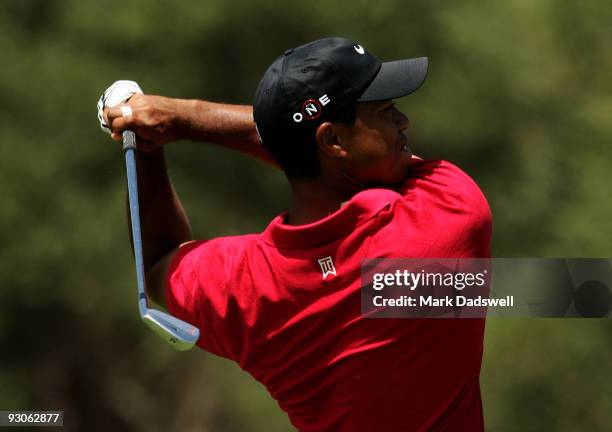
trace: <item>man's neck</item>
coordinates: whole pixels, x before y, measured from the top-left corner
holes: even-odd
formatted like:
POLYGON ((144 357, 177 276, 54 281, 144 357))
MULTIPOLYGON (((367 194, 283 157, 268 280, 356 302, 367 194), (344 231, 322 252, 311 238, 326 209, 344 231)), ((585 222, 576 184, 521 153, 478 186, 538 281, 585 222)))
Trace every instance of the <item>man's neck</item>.
POLYGON ((309 180, 291 181, 292 197, 292 202, 286 223, 290 225, 302 225, 311 223, 323 218, 338 210, 345 203, 359 190, 346 189, 335 187, 328 182, 321 179, 309 180))

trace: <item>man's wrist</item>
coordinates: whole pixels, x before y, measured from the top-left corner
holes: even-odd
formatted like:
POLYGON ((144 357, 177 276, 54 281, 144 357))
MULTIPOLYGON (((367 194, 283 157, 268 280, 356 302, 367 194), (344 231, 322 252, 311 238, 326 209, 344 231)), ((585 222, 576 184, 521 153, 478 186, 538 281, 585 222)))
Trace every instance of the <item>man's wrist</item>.
POLYGON ((145 151, 139 150, 136 154, 137 160, 142 160, 143 163, 152 164, 163 164, 165 167, 165 162, 164 149, 162 145, 150 151, 145 151))
POLYGON ((137 170, 139 181, 139 186, 145 189, 155 189, 168 183, 168 176, 166 166, 164 151, 164 147, 159 147, 147 152, 137 150, 136 155, 137 170))

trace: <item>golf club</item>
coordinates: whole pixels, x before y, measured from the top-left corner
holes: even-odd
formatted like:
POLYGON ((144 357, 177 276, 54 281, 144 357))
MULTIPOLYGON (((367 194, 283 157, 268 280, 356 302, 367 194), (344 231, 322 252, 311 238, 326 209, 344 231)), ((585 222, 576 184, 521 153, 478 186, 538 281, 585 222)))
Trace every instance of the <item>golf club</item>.
POLYGON ((122 134, 127 172, 128 190, 130 212, 137 280, 138 291, 139 311, 141 319, 156 333, 172 345, 177 350, 187 350, 193 347, 199 337, 199 329, 164 312, 148 308, 148 302, 145 289, 144 269, 139 209, 137 175, 135 158, 136 138, 134 132, 127 130, 122 134))

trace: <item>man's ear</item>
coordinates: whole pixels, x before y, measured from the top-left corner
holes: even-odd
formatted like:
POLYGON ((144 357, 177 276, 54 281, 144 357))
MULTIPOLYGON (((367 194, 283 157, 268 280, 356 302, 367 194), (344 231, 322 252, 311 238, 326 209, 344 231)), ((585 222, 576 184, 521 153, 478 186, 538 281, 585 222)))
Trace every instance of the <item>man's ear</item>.
POLYGON ((347 156, 348 152, 338 134, 338 126, 330 122, 323 122, 316 130, 315 136, 319 149, 326 155, 335 158, 343 158, 347 156))

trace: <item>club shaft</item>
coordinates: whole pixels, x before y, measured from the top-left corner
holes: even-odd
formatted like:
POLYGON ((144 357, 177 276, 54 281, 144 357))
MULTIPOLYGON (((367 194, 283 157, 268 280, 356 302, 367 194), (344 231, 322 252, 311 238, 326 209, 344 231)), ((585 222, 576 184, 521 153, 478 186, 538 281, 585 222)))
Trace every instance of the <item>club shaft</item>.
POLYGON ((141 316, 144 316, 148 307, 145 289, 144 266, 143 258, 142 241, 140 218, 137 173, 135 157, 135 134, 131 131, 127 130, 123 132, 123 141, 127 173, 128 191, 128 199, 129 203, 132 234, 134 255, 135 259, 138 293, 139 311, 141 316))
POLYGON ((131 131, 123 131, 123 142, 127 172, 128 190, 128 196, 134 253, 137 279, 139 310, 141 318, 148 325, 160 336, 176 349, 183 350, 189 349, 195 344, 199 337, 199 329, 164 312, 148 308, 148 303, 145 291, 145 282, 139 204, 137 173, 135 156, 136 146, 136 135, 131 131))

